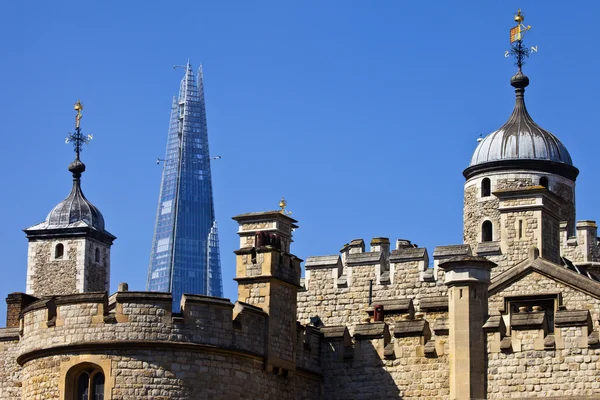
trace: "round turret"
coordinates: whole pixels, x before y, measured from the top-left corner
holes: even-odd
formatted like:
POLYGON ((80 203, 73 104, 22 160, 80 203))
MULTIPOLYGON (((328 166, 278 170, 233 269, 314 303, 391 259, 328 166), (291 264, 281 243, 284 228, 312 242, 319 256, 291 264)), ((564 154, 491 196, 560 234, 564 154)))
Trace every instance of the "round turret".
POLYGON ((568 150, 558 138, 535 123, 527 111, 524 100, 525 89, 529 84, 529 78, 520 71, 511 77, 510 84, 515 88, 516 100, 514 109, 508 120, 498 129, 480 140, 474 152, 469 167, 462 172, 466 179, 464 191, 463 240, 479 255, 484 255, 497 264, 495 273, 499 273, 526 258, 530 247, 541 248, 545 258, 557 262, 560 255, 558 233, 560 229, 565 229, 565 236, 572 235, 575 224, 575 181, 579 172, 574 166, 568 150))

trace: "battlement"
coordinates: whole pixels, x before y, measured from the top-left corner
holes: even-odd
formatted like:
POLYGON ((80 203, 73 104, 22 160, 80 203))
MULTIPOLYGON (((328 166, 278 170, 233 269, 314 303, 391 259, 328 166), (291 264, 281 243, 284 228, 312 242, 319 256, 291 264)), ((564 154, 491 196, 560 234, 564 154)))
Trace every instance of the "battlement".
POLYGON ((432 271, 428 270, 429 259, 426 248, 419 247, 404 239, 397 240, 395 249, 390 251, 390 242, 388 238, 379 237, 371 239, 371 247, 369 252, 365 252, 364 239, 355 239, 344 245, 340 251, 340 255, 313 256, 306 258, 305 269, 304 288, 310 291, 313 284, 319 286, 323 284, 322 278, 327 275, 327 285, 336 288, 360 287, 366 285, 389 285, 404 279, 409 270, 416 273, 420 281, 432 282, 438 280, 432 271), (374 270, 366 276, 360 275, 367 271, 359 267, 370 267, 374 270), (366 277, 369 282, 364 282, 366 277))
MULTIPOLYGON (((132 346, 136 344, 151 343, 159 347, 184 345, 191 346, 207 346, 264 357, 266 353, 266 332, 269 316, 259 308, 242 302, 231 303, 228 299, 186 294, 181 297, 181 313, 172 313, 172 297, 170 293, 119 291, 110 296, 103 292, 56 296, 36 300, 22 310, 22 320, 18 331, 21 343, 20 363, 26 360, 30 355, 40 351, 49 351, 53 348, 75 347, 92 343, 112 345, 127 343, 132 346)), ((311 364, 310 360, 304 364, 311 364)))
MULTIPOLYGON (((600 251, 599 240, 597 232, 598 227, 596 221, 587 220, 577 221, 575 228, 575 236, 569 236, 568 226, 566 222, 561 222, 559 231, 560 237, 560 249, 561 257, 565 257, 574 263, 595 263, 600 262, 600 251)), ((596 266, 592 265, 597 272, 600 268, 600 265, 596 266)))

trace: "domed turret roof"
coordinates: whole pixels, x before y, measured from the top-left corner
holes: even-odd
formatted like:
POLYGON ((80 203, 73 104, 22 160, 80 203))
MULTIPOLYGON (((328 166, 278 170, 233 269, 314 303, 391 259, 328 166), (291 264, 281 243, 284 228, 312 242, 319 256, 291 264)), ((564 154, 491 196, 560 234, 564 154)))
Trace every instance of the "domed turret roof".
POLYGON ((472 157, 470 165, 464 172, 465 177, 470 177, 480 172, 492 170, 511 169, 530 169, 558 174, 574 180, 579 172, 573 165, 571 157, 567 149, 558 138, 535 123, 527 111, 524 100, 524 92, 529 83, 529 78, 520 72, 511 78, 511 85, 515 87, 516 97, 516 103, 513 111, 507 122, 502 127, 486 136, 478 145, 472 157))
POLYGON ((102 232, 105 228, 104 218, 99 210, 89 201, 85 197, 81 189, 80 178, 75 176, 77 170, 79 177, 85 169, 85 165, 80 161, 76 160, 69 166, 69 170, 74 173, 74 180, 72 189, 69 196, 52 209, 45 220, 49 227, 56 228, 66 228, 76 226, 87 226, 102 232))
POLYGON ((104 218, 101 213, 83 194, 80 183, 81 175, 85 170, 85 165, 78 158, 68 166, 73 175, 73 186, 71 191, 67 198, 62 201, 52 209, 46 218, 45 221, 28 229, 29 230, 56 229, 87 227, 106 234, 104 218))

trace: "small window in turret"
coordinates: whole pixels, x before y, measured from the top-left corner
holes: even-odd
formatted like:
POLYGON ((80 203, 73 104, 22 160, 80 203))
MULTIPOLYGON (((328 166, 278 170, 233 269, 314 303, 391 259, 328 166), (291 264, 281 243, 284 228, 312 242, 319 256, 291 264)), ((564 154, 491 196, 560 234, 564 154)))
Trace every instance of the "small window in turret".
POLYGON ((493 239, 493 226, 491 221, 484 221, 482 225, 482 242, 491 242, 493 239))
POLYGON ((57 259, 62 259, 64 255, 64 246, 62 243, 58 243, 55 247, 54 254, 54 258, 57 259))
POLYGON ((96 246, 95 253, 95 261, 96 263, 100 262, 100 249, 97 247, 96 246))
POLYGON ((549 183, 548 182, 548 178, 546 177, 541 177, 539 180, 539 185, 544 187, 547 188, 548 188, 549 183))
POLYGON ((489 178, 484 178, 481 183, 481 197, 489 197, 491 194, 491 183, 489 178))

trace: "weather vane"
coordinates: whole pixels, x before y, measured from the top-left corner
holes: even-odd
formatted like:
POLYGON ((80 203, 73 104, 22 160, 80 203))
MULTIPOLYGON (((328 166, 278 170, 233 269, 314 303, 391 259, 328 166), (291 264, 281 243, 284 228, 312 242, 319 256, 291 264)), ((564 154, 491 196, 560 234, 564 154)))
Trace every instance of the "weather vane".
POLYGON ((77 104, 75 102, 74 109, 77 113, 75 119, 75 133, 69 133, 64 143, 73 143, 74 149, 76 153, 76 158, 79 159, 79 156, 82 149, 83 144, 87 143, 93 139, 93 135, 89 134, 85 136, 81 133, 80 122, 82 115, 83 105, 78 98, 77 104))
POLYGON ((279 212, 284 215, 290 215, 293 213, 289 211, 286 211, 287 202, 284 198, 283 195, 279 203, 279 207, 282 209, 279 212))
MULTIPOLYGON (((512 55, 515 60, 515 66, 517 66, 520 73, 525 62, 525 58, 529 57, 530 53, 530 49, 523 46, 523 38, 526 32, 530 30, 532 26, 523 24, 524 16, 519 8, 517 13, 513 18, 518 25, 510 29, 510 37, 511 49, 505 52, 505 57, 512 55)), ((531 46, 531 52, 537 52, 537 46, 531 46)))

